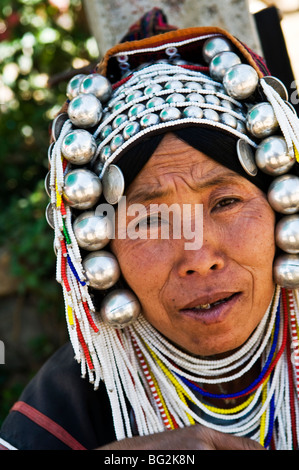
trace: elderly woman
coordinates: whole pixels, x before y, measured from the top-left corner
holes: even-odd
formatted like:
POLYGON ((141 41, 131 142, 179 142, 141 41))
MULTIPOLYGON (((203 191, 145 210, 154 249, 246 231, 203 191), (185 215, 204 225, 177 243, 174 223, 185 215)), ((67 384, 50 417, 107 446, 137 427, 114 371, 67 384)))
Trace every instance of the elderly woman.
POLYGON ((46 213, 55 235, 54 247, 57 257, 57 279, 62 285, 70 343, 57 352, 28 386, 3 425, 2 444, 6 448, 32 449, 297 449, 299 408, 298 319, 299 253, 298 230, 299 192, 297 155, 299 132, 298 120, 287 100, 284 86, 269 74, 262 60, 228 33, 217 28, 195 28, 169 32, 143 40, 123 43, 109 51, 94 73, 72 79, 68 87, 68 102, 53 124, 53 141, 49 151, 51 168, 47 181, 51 203, 46 213))

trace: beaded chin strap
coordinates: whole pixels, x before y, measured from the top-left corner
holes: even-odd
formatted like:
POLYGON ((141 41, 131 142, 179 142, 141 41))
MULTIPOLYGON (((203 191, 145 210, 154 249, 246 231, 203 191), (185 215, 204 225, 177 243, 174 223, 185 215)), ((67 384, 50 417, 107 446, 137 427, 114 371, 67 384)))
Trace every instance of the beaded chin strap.
MULTIPOLYGON (((67 323, 76 358, 81 364, 83 376, 87 372, 96 389, 101 379, 105 382, 110 397, 116 430, 117 439, 132 435, 130 420, 125 411, 125 394, 133 407, 140 435, 165 429, 165 416, 168 423, 190 424, 199 420, 186 402, 199 403, 191 392, 184 393, 184 380, 176 375, 162 377, 163 394, 157 381, 164 367, 160 349, 164 343, 171 349, 165 339, 160 339, 158 350, 150 338, 159 338, 142 316, 138 299, 130 290, 113 289, 121 274, 117 259, 105 248, 109 243, 113 229, 107 217, 95 210, 102 194, 109 205, 117 205, 124 194, 125 181, 116 161, 133 145, 146 136, 188 125, 206 126, 219 129, 236 136, 238 157, 243 168, 252 177, 260 170, 274 177, 268 192, 268 201, 274 210, 283 215, 276 228, 276 244, 283 252, 274 262, 274 278, 279 286, 289 289, 298 289, 299 282, 299 177, 291 173, 298 164, 299 134, 299 121, 287 98, 286 89, 280 81, 263 72, 251 59, 250 64, 242 46, 223 32, 208 32, 197 27, 188 36, 188 30, 159 36, 157 40, 136 42, 130 47, 123 45, 114 53, 109 52, 99 69, 104 72, 75 76, 67 86, 68 105, 66 111, 57 116, 52 127, 53 141, 49 149, 50 171, 46 179, 46 187, 51 200, 46 212, 47 219, 54 231, 54 247, 57 257, 57 281, 61 283, 65 301, 67 323), (107 293, 98 312, 94 306, 89 287, 107 293), (151 379, 146 375, 145 386, 140 384, 138 373, 146 370, 151 379), (176 403, 182 407, 182 415, 176 415, 176 403), (148 399, 155 388, 154 404, 148 399), (130 350, 136 358, 131 362, 130 350), (171 388, 172 399, 166 396, 171 388), (156 377, 154 370, 161 368, 156 377)), ((298 318, 295 314, 294 334, 297 339, 298 318)))

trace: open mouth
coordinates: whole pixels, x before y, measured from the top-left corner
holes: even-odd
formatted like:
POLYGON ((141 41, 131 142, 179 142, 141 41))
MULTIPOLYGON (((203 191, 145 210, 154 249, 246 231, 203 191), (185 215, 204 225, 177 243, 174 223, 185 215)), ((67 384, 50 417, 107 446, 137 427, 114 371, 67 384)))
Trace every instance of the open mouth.
POLYGON ((230 313, 231 309, 237 301, 241 295, 241 292, 236 292, 232 294, 226 294, 222 296, 213 302, 205 302, 199 303, 193 302, 193 304, 187 306, 180 310, 180 313, 185 316, 187 316, 202 322, 206 324, 210 324, 219 322, 224 320, 229 313, 230 313))
POLYGON ((209 310, 214 307, 218 305, 222 304, 232 299, 238 293, 236 293, 222 299, 216 301, 212 303, 200 304, 192 308, 191 310, 196 310, 194 311, 203 310, 209 310))

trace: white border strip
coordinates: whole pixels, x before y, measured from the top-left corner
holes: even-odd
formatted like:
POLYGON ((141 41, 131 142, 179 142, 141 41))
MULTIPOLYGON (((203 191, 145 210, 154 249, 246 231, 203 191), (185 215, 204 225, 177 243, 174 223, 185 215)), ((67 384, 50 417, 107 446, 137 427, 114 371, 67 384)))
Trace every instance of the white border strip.
POLYGON ((18 450, 6 441, 4 440, 0 437, 0 444, 7 448, 9 450, 18 450))

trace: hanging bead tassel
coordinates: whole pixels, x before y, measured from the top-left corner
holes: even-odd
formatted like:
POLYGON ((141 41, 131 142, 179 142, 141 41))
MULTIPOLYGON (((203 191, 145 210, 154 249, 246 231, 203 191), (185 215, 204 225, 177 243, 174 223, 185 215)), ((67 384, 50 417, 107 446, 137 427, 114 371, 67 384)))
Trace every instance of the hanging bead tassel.
POLYGON ((269 102, 272 106, 276 117, 283 135, 287 144, 288 152, 292 155, 294 151, 298 153, 299 145, 299 120, 290 107, 271 86, 262 79, 261 85, 266 96, 269 102))

